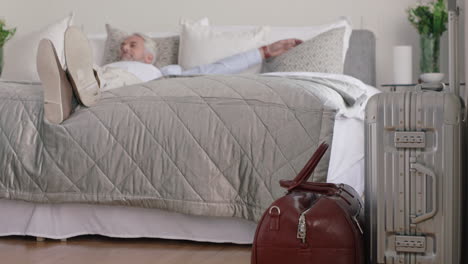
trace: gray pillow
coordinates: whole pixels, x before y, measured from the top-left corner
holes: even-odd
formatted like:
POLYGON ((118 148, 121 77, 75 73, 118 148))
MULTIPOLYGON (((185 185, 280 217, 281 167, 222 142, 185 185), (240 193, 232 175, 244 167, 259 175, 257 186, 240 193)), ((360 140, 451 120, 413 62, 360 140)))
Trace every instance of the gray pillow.
POLYGON ((107 37, 105 42, 103 60, 103 65, 118 61, 121 59, 119 57, 120 53, 120 46, 123 41, 129 34, 126 32, 122 30, 113 27, 106 23, 105 28, 106 26, 107 37))
MULTIPOLYGON (((154 65, 159 68, 169 65, 178 63, 179 36, 169 36, 171 37, 152 38, 156 44, 156 59, 154 65)), ((110 63, 115 62, 120 60, 120 46, 124 39, 130 35, 128 32, 116 28, 106 23, 107 38, 105 43, 103 59, 103 65, 110 63)))
POLYGON ((264 67, 264 71, 269 72, 318 72, 343 74, 344 63, 343 44, 343 40, 345 32, 345 27, 331 30, 323 33, 303 43, 281 55, 266 61, 264 67))

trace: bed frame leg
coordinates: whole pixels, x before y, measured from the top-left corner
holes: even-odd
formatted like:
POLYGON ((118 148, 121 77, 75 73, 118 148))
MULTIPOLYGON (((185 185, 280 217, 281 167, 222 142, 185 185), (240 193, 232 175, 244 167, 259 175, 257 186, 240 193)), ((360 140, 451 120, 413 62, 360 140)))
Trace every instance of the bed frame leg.
POLYGON ((45 240, 45 238, 43 237, 36 237, 36 241, 39 242, 44 242, 45 240))

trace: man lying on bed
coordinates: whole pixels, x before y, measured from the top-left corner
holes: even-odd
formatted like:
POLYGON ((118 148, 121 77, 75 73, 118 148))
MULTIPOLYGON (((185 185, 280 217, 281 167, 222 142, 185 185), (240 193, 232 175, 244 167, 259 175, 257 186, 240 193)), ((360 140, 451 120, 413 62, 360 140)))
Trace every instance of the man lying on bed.
POLYGON ((119 87, 153 80, 166 75, 226 74, 233 74, 241 72, 257 64, 261 63, 263 59, 280 55, 303 42, 297 39, 289 39, 278 41, 272 44, 223 59, 212 64, 199 66, 192 69, 184 70, 178 65, 170 65, 159 69, 152 65, 155 59, 155 44, 151 39, 141 34, 134 34, 126 38, 121 44, 120 55, 121 61, 98 67, 93 68, 92 52, 86 37, 77 27, 69 27, 65 33, 65 60, 67 67, 66 73, 61 65, 54 47, 50 40, 42 39, 39 45, 37 55, 37 69, 44 88, 44 115, 47 120, 57 124, 62 122, 72 113, 72 101, 73 91, 81 103, 86 106, 92 106, 98 102, 101 91, 119 87))

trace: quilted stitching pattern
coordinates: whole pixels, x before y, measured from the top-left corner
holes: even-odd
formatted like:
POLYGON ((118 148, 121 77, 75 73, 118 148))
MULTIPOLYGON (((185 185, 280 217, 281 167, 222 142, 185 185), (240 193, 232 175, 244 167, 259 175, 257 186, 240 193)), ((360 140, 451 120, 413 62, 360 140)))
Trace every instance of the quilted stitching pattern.
MULTIPOLYGON (((42 94, 37 86, 0 84, 0 110, 2 114, 0 121, 0 198, 42 202, 87 202, 161 208, 189 214, 241 217, 257 221, 266 207, 284 193, 277 184, 280 179, 293 178, 306 162, 321 141, 331 142, 335 112, 343 103, 343 99, 335 92, 316 83, 277 77, 238 75, 234 76, 207 76, 191 78, 168 78, 104 92, 100 103, 92 108, 77 107, 72 116, 61 125, 54 125, 43 121, 42 94), (330 107, 330 101, 336 105, 330 107)), ((320 164, 312 179, 318 181, 325 181, 329 158, 329 153, 320 164)))

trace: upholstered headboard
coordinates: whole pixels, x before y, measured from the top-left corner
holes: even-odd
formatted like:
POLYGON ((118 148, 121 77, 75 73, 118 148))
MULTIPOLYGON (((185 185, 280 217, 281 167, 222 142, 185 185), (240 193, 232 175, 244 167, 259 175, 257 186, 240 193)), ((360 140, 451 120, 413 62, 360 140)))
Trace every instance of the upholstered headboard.
POLYGON ((365 83, 372 86, 376 86, 376 53, 375 38, 374 34, 370 31, 366 30, 353 30, 350 40, 350 44, 348 50, 345 61, 344 69, 344 73, 348 75, 352 76, 361 80, 365 83))

